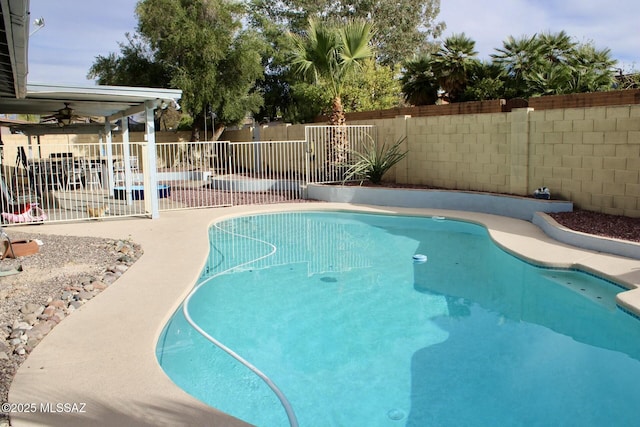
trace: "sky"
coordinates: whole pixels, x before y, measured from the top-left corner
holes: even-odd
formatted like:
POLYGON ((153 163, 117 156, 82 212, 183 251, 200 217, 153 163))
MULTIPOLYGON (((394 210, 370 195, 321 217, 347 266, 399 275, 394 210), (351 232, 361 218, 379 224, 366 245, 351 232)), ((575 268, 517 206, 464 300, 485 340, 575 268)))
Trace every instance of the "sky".
MULTIPOLYGON (((636 0, 522 0, 441 0, 441 10, 437 20, 446 22, 445 37, 454 33, 464 33, 476 42, 476 49, 481 59, 488 59, 508 36, 519 37, 544 32, 558 32, 563 30, 579 42, 592 41, 598 49, 609 48, 614 59, 618 60, 618 67, 627 71, 640 70, 640 31, 637 26, 640 13, 640 1, 636 0)), ((105 56, 112 52, 120 52, 118 42, 126 41, 125 32, 134 33, 137 23, 134 11, 137 0, 55 0, 31 0, 31 35, 29 43, 29 83, 60 83, 92 86, 95 82, 86 78, 87 72, 98 55, 105 56), (46 25, 35 32, 34 19, 43 17, 46 25)))

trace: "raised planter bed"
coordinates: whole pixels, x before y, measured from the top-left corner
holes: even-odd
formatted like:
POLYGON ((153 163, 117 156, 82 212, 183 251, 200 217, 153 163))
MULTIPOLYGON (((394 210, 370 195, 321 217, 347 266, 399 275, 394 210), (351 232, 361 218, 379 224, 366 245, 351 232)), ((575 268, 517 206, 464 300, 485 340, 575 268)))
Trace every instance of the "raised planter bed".
POLYGON ((567 201, 538 199, 526 197, 467 191, 462 191, 431 189, 395 188, 362 186, 309 184, 307 188, 307 197, 311 199, 334 202, 416 208, 426 208, 456 210, 488 213, 532 221, 535 212, 545 212, 549 213, 573 211, 573 202, 567 201))
POLYGON ((546 234, 555 239, 571 245, 595 251, 608 253, 635 259, 640 259, 640 243, 592 235, 572 230, 561 225, 548 215, 538 211, 533 217, 532 222, 543 230, 546 234))

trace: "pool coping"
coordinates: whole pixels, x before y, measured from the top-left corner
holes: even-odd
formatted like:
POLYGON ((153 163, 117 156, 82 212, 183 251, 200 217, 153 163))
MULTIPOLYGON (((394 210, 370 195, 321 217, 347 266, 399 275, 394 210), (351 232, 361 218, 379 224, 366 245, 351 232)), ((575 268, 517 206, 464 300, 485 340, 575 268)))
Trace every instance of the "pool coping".
POLYGON ((26 226, 28 231, 44 234, 60 234, 116 238, 128 237, 142 245, 145 253, 119 280, 59 324, 33 351, 17 372, 9 394, 9 402, 42 404, 53 403, 86 403, 83 413, 53 412, 36 412, 12 414, 12 426, 83 426, 88 425, 107 426, 248 425, 200 402, 177 387, 164 373, 155 358, 155 346, 164 326, 193 287, 206 260, 209 246, 207 229, 211 224, 233 216, 288 211, 316 211, 331 210, 410 215, 441 216, 483 224, 497 244, 531 262, 552 267, 575 268, 601 275, 634 290, 619 294, 619 304, 634 313, 640 314, 640 261, 582 249, 556 241, 531 222, 489 214, 435 209, 398 208, 337 203, 293 203, 287 204, 165 212, 157 221, 137 218, 115 221, 107 220, 91 224, 46 224, 38 226, 26 226))

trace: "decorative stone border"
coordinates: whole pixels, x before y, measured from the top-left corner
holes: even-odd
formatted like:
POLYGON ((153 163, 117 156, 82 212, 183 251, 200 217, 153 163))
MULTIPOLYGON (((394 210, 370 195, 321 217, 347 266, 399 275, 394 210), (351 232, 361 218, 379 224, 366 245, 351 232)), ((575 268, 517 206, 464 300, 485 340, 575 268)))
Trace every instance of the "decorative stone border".
POLYGON ((379 188, 360 186, 353 186, 308 184, 307 189, 307 198, 312 199, 333 202, 416 208, 426 208, 456 210, 478 212, 493 214, 531 221, 536 212, 573 212, 573 203, 569 201, 548 200, 508 195, 467 191, 421 189, 389 188, 379 188))

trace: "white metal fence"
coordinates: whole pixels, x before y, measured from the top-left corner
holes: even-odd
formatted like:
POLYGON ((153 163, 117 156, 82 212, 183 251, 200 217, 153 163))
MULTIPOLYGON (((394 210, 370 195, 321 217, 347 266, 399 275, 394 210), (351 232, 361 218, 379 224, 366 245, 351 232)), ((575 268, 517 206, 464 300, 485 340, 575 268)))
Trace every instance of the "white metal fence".
POLYGON ((370 125, 342 126, 328 126, 306 126, 305 131, 305 139, 308 145, 308 171, 307 182, 319 183, 340 181, 344 179, 344 174, 353 160, 353 152, 362 152, 367 143, 377 140, 375 127, 370 125))
POLYGON ((113 216, 147 215, 149 210, 143 199, 143 150, 140 144, 132 144, 127 147, 114 143, 108 150, 105 144, 76 144, 4 145, 0 173, 0 205, 3 224, 17 224, 47 221, 65 221, 113 216))
POLYGON ((150 216, 153 210, 151 199, 157 197, 159 211, 250 204, 262 204, 296 200, 304 197, 304 187, 311 182, 341 181, 352 151, 361 149, 364 141, 375 136, 373 126, 349 126, 341 128, 326 126, 309 126, 303 141, 283 141, 230 142, 226 141, 156 143, 155 153, 149 154, 147 143, 42 144, 4 145, 0 170, 0 210, 3 224, 19 224, 49 221, 72 221, 124 216, 150 216), (156 170, 150 171, 150 156, 155 155, 156 170), (157 188, 150 190, 150 182, 157 182, 157 188))

